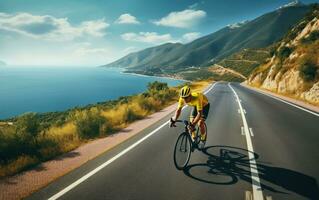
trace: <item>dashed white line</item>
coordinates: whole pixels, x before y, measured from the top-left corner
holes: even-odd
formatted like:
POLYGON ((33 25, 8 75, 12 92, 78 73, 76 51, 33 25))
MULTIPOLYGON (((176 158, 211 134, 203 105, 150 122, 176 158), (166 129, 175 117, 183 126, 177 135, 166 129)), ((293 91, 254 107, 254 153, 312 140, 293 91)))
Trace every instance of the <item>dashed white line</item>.
MULTIPOLYGON (((90 177, 95 174, 102 169, 131 150, 135 147, 154 134, 159 130, 169 123, 169 121, 167 121, 157 128, 150 133, 145 136, 119 153, 96 168, 71 184, 51 197, 50 196, 49 200, 55 200, 62 196, 66 193, 74 188, 78 185, 83 182, 90 177)), ((214 86, 219 82, 215 82, 208 90, 203 93, 206 94, 214 88, 214 86)), ((187 107, 186 106, 182 108, 184 109, 187 107)))
POLYGON ((241 127, 241 135, 245 135, 244 131, 244 127, 242 125, 241 127))
POLYGON ((249 128, 250 134, 252 137, 254 136, 252 128, 249 128))
POLYGON ((253 199, 256 200, 263 200, 263 193, 261 187, 258 171, 258 169, 254 155, 254 151, 247 123, 246 118, 244 114, 243 109, 238 96, 236 92, 228 82, 228 85, 231 89, 235 95, 240 109, 241 111, 241 115, 243 123, 244 128, 244 132, 246 136, 247 147, 249 152, 248 153, 249 158, 251 175, 253 192, 253 199))

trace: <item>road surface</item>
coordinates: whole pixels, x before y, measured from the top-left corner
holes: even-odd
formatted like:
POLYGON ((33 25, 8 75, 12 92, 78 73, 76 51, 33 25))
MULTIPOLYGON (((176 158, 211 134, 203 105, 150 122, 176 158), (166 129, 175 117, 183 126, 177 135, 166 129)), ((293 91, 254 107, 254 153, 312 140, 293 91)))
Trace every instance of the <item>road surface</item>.
MULTIPOLYGON (((139 199, 181 199, 185 200, 208 199, 245 199, 245 192, 249 191, 257 199, 264 199, 268 195, 274 200, 291 199, 319 199, 319 191, 318 187, 319 177, 319 116, 315 113, 310 113, 234 83, 219 82, 206 94, 211 104, 210 112, 207 120, 208 134, 206 146, 203 152, 197 151, 193 153, 187 169, 181 172, 175 168, 173 160, 173 150, 178 135, 183 129, 182 123, 176 128, 169 128, 167 122, 170 116, 166 117, 136 136, 57 180, 41 190, 32 195, 27 199, 108 199, 112 200, 139 199)), ((182 119, 187 119, 191 108, 183 109, 182 119)))

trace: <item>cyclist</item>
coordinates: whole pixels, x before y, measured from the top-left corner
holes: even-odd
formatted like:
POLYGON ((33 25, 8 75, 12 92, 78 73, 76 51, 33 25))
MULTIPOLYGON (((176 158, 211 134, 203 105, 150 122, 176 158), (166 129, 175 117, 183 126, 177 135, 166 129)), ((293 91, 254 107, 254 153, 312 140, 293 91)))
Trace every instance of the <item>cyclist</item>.
POLYGON ((175 127, 175 123, 179 116, 180 116, 182 108, 185 102, 188 106, 193 106, 190 118, 190 123, 189 128, 192 133, 192 136, 194 140, 195 134, 194 128, 197 123, 199 124, 201 135, 200 139, 202 142, 206 141, 206 137, 207 135, 204 123, 208 115, 209 111, 210 105, 207 98, 203 93, 197 92, 191 92, 191 90, 189 86, 184 86, 180 91, 178 105, 178 107, 175 113, 174 117, 171 118, 170 123, 170 127, 175 127))

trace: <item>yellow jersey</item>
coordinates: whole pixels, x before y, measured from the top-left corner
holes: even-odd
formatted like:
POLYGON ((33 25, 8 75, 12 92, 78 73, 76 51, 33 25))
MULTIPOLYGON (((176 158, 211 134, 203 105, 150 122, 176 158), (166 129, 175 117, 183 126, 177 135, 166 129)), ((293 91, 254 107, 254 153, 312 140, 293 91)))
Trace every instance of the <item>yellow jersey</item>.
MULTIPOLYGON (((203 94, 199 92, 192 92, 191 95, 192 96, 191 101, 186 104, 190 106, 195 106, 198 111, 203 110, 203 107, 207 105, 208 104, 208 100, 206 96, 203 94)), ((180 97, 178 103, 178 108, 182 108, 184 106, 185 102, 185 100, 184 99, 180 97)))

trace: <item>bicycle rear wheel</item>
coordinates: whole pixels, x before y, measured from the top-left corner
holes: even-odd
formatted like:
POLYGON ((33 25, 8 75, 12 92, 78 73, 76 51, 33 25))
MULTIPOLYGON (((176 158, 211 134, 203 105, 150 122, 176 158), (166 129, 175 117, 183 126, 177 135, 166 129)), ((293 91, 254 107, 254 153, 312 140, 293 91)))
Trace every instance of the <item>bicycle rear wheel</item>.
POLYGON ((189 161, 191 153, 191 139, 188 133, 187 132, 183 132, 185 133, 180 134, 176 142, 174 150, 174 163, 177 169, 181 170, 185 168, 187 165, 189 161))

